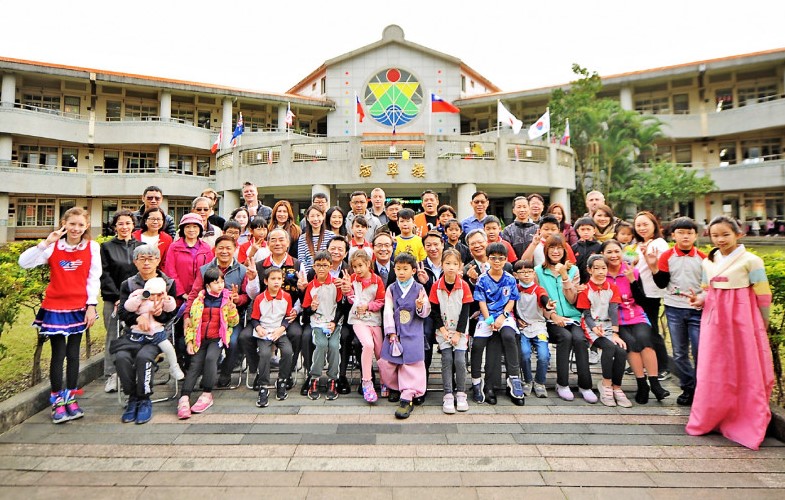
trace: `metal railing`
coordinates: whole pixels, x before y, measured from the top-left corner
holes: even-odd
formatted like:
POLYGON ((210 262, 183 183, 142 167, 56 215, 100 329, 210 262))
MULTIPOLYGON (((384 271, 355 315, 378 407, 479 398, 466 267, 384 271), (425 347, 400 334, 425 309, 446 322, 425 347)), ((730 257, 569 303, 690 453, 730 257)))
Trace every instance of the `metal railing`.
POLYGON ((87 119, 79 113, 75 113, 60 111, 62 110, 17 103, 15 103, 13 108, 45 114, 68 119, 87 119))

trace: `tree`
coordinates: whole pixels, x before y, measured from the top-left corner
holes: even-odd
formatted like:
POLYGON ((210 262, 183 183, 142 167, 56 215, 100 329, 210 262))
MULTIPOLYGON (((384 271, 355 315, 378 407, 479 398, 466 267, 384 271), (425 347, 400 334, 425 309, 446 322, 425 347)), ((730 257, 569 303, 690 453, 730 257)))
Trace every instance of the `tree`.
POLYGON ((698 176, 696 171, 688 169, 677 164, 668 162, 653 162, 650 168, 636 168, 634 177, 630 184, 623 189, 614 192, 620 201, 636 204, 649 210, 665 221, 671 217, 674 204, 691 201, 696 197, 704 195, 716 189, 714 181, 704 176, 698 176))

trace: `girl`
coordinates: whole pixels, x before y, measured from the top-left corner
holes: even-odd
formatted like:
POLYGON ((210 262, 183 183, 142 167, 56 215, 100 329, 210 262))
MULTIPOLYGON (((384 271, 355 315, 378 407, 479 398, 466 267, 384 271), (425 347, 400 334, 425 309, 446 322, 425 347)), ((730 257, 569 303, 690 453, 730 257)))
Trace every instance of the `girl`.
POLYGON ((275 228, 279 228, 283 229, 289 234, 291 244, 288 253, 293 257, 297 257, 297 242, 301 233, 300 226, 296 223, 291 205, 287 200, 281 200, 275 204, 272 211, 273 215, 268 226, 268 232, 275 228))
POLYGON ((367 250, 362 249, 355 252, 350 263, 354 273, 346 282, 342 291, 346 294, 351 307, 348 317, 348 324, 352 325, 355 334, 362 344, 361 364, 362 374, 362 393, 367 402, 372 403, 378 400, 372 381, 372 364, 374 355, 378 362, 380 358, 383 338, 381 324, 385 295, 385 288, 382 279, 376 274, 371 272, 372 260, 367 250))
POLYGON ((700 435, 717 430, 727 438, 757 451, 764 438, 771 415, 769 404, 774 382, 773 363, 767 332, 771 292, 762 259, 748 252, 739 242, 742 232, 734 220, 721 215, 710 222, 708 228, 714 248, 703 262, 703 286, 707 288, 707 294, 691 294, 690 304, 704 307, 701 323, 701 340, 697 366, 697 385, 689 420, 686 428, 687 434, 700 435))
POLYGON ((61 221, 61 228, 52 232, 44 241, 22 253, 18 262, 22 268, 29 269, 45 264, 50 265, 50 281, 45 293, 45 297, 33 323, 41 335, 47 335, 51 343, 50 380, 51 385, 52 421, 58 423, 80 418, 84 415, 75 398, 78 380, 80 347, 82 333, 93 325, 98 318, 97 309, 97 297, 102 269, 99 244, 89 239, 89 213, 78 206, 66 211, 61 221), (67 357, 66 387, 63 386, 63 364, 67 357))
POLYGON ((431 303, 431 317, 442 357, 443 413, 452 414, 457 410, 463 412, 469 409, 465 390, 466 366, 466 351, 468 347, 468 335, 467 330, 470 306, 473 301, 473 297, 468 285, 458 274, 463 266, 460 253, 454 249, 446 249, 442 255, 442 266, 443 274, 431 289, 429 299, 431 303), (455 373, 456 385, 453 389, 453 373, 455 373))
POLYGON ((577 234, 569 222, 566 221, 564 206, 560 203, 552 203, 548 208, 546 214, 552 214, 559 222, 560 229, 565 238, 567 244, 571 247, 578 242, 578 238, 577 234))
POLYGON ((453 248, 459 252, 461 256, 462 262, 468 262, 472 260, 471 254, 467 245, 460 240, 462 233, 462 229, 460 221, 454 218, 447 221, 444 225, 445 236, 446 240, 444 246, 445 250, 453 248))
POLYGON ((591 388, 592 382, 589 365, 588 342, 580 326, 581 313, 574 306, 578 293, 577 288, 580 282, 580 277, 577 267, 568 263, 564 240, 561 234, 553 234, 544 243, 545 262, 535 267, 538 284, 545 289, 550 299, 555 302, 555 312, 550 315, 547 327, 549 341, 556 344, 556 361, 557 377, 556 390, 559 397, 567 401, 572 401, 574 396, 569 386, 570 351, 574 351, 578 377, 578 386, 582 396, 588 403, 597 403, 597 398, 591 388))
POLYGON ((626 351, 626 344, 619 335, 619 306, 621 299, 618 289, 606 279, 608 270, 607 263, 603 255, 593 255, 589 257, 587 266, 590 277, 585 289, 579 293, 576 307, 583 312, 581 323, 587 338, 602 351, 601 363, 603 380, 598 388, 602 404, 611 407, 616 405, 627 408, 633 406, 621 388, 627 358, 626 351))
POLYGON ((343 210, 339 206, 334 206, 327 210, 325 216, 329 230, 335 234, 347 237, 346 230, 344 226, 345 215, 343 210))
POLYGON ((305 212, 305 217, 307 221, 306 229, 300 236, 297 244, 298 254, 298 259, 302 266, 303 276, 307 275, 311 270, 313 265, 313 257, 317 252, 326 250, 330 241, 336 234, 326 228, 324 224, 325 216, 321 209, 312 204, 305 212))
POLYGON ((202 413, 213 405, 212 391, 217 376, 218 362, 222 349, 228 349, 230 341, 231 328, 238 324, 239 316, 230 291, 226 286, 220 269, 213 267, 204 272, 204 289, 200 290, 190 309, 190 322, 185 333, 186 349, 191 358, 190 365, 182 390, 182 395, 178 402, 177 413, 179 419, 189 419, 192 413, 202 413), (190 397, 199 375, 203 376, 201 384, 204 390, 194 405, 190 407, 190 397))
POLYGON ((614 223, 615 217, 613 211, 609 206, 603 204, 598 206, 593 215, 593 219, 598 227, 594 238, 601 243, 614 238, 615 234, 615 227, 614 223))
POLYGON ((159 269, 163 269, 168 250, 173 241, 172 237, 163 230, 166 214, 160 207, 153 207, 144 212, 140 221, 141 228, 133 232, 134 239, 143 243, 157 246, 161 255, 159 269))
POLYGON ((271 254, 266 241, 268 234, 267 221, 261 216, 254 216, 249 223, 248 226, 250 233, 249 239, 238 248, 238 262, 248 267, 256 263, 264 261, 271 254))
POLYGON ((241 226, 240 231, 240 235, 237 240, 238 247, 250 239, 250 233, 248 227, 250 217, 246 208, 240 207, 231 212, 230 216, 230 220, 234 220, 238 222, 241 226))
POLYGON ((637 380, 638 390, 635 397, 637 403, 644 404, 648 403, 650 389, 659 402, 671 394, 662 388, 657 377, 658 369, 657 359, 652 340, 653 335, 649 320, 646 314, 637 303, 638 298, 644 297, 638 271, 623 259, 623 253, 621 245, 615 240, 609 240, 602 245, 600 252, 605 258, 608 266, 608 278, 617 288, 620 294, 621 302, 619 308, 619 335, 627 345, 628 361, 637 380), (644 375, 644 370, 649 374, 648 382, 644 375))
POLYGON ((634 240, 634 228, 629 222, 623 221, 619 221, 616 227, 616 241, 621 244, 622 250, 622 255, 625 262, 632 266, 636 265, 639 258, 637 251, 637 244, 634 240))

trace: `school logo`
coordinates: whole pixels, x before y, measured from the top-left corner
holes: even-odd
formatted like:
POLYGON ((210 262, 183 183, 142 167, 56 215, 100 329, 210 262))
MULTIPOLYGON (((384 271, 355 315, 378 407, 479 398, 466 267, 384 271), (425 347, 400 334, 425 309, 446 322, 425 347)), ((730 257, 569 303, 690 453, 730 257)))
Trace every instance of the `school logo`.
POLYGON ((73 271, 79 268, 83 263, 83 261, 79 260, 70 261, 66 260, 60 260, 58 264, 65 271, 73 271))
POLYGON ((504 287, 503 290, 503 296, 505 297, 509 297, 511 292, 510 287, 504 287))
POLYGON ((367 107, 372 118, 380 124, 392 128, 394 134, 397 127, 407 124, 417 116, 423 103, 423 90, 417 78, 407 71, 397 68, 389 68, 378 73, 371 78, 363 94, 363 100, 367 107))

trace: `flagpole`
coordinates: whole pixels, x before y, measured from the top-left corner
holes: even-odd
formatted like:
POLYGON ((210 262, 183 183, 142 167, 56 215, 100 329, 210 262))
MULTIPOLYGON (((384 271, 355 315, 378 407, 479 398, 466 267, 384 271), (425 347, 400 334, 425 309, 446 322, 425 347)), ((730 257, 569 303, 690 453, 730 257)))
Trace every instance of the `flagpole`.
POLYGON ((547 143, 549 144, 551 143, 550 126, 550 122, 549 107, 546 107, 546 114, 548 115, 549 121, 548 119, 549 124, 547 134, 547 143))
POLYGON ((357 118, 357 105, 359 101, 358 95, 356 91, 354 93, 355 98, 354 109, 355 107, 354 114, 354 135, 356 136, 358 135, 357 124, 358 119, 357 118))
POLYGON ((432 129, 432 118, 433 110, 432 112, 433 102, 433 96, 434 95, 429 92, 428 107, 429 105, 428 122, 428 135, 431 135, 432 129))
POLYGON ((287 102, 287 115, 285 121, 286 129, 287 141, 289 138, 289 128, 290 130, 289 123, 289 118, 290 106, 290 102, 287 102))
POLYGON ((496 122, 497 126, 496 125, 497 131, 497 139, 501 138, 500 137, 500 133, 499 116, 499 107, 500 101, 501 100, 497 99, 497 118, 496 122))
MULTIPOLYGON (((571 147, 571 133, 570 133, 567 138, 568 139, 567 146, 570 147, 571 147)), ((569 120, 567 117, 566 121, 567 125, 567 129, 569 130, 569 120)))

